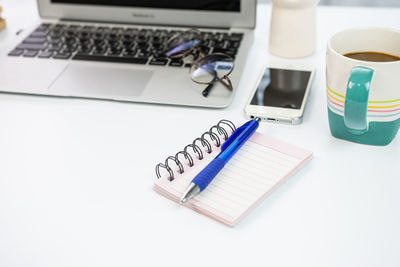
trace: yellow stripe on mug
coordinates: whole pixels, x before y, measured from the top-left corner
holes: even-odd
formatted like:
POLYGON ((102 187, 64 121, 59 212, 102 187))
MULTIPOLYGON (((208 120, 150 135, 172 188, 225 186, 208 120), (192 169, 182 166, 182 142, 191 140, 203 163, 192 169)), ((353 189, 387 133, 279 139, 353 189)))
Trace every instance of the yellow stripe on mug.
MULTIPOLYGON (((345 103, 344 102, 345 97, 334 91, 327 85, 327 94, 333 99, 341 103, 345 103), (333 96, 332 93, 336 95, 334 96, 340 96, 338 97, 343 98, 343 100, 339 99, 338 98, 333 96)), ((368 101, 368 104, 382 104, 391 103, 400 102, 400 99, 394 99, 396 100, 380 101, 368 101)), ((368 108, 380 109, 391 108, 400 107, 400 103, 397 103, 399 104, 384 106, 375 106, 368 105, 368 108)))

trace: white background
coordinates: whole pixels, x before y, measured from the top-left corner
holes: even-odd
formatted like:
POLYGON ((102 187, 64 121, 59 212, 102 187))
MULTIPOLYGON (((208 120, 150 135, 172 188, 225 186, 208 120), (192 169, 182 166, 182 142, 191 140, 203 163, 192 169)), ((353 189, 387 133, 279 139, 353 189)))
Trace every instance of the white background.
MULTIPOLYGON (((326 40, 340 29, 362 25, 400 27, 400 9, 318 7, 318 41, 316 53, 311 57, 297 61, 313 63, 318 67, 303 124, 296 126, 272 124, 262 124, 259 131, 314 151, 315 157, 310 163, 266 199, 235 228, 230 228, 163 198, 151 190, 155 177, 154 166, 176 152, 222 118, 230 119, 239 124, 244 122, 243 109, 249 93, 264 61, 273 58, 268 53, 268 28, 270 8, 264 4, 259 6, 256 39, 233 104, 228 109, 216 110, 140 104, 125 104, 103 101, 80 100, 0 94, 0 266, 242 266, 400 266, 400 193, 400 140, 399 135, 389 146, 375 147, 356 144, 336 139, 330 135, 327 117, 324 68, 326 40)), ((0 33, 0 50, 15 36, 14 32, 38 19, 34 0, 2 0, 8 24, 7 30, 0 33)))

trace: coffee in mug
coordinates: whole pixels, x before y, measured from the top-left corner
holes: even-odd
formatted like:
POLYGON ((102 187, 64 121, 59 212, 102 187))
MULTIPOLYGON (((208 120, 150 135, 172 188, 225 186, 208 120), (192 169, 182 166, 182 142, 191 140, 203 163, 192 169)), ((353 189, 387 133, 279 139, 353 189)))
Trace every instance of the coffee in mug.
POLYGON ((396 61, 400 60, 400 57, 380 52, 352 52, 350 53, 344 54, 344 56, 355 59, 364 61, 381 62, 387 62, 396 61))

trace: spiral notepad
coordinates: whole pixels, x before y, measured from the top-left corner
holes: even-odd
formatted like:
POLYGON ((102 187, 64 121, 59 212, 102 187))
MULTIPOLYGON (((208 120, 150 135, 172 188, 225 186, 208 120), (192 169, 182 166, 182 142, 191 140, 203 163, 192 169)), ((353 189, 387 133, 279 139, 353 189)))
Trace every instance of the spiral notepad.
MULTIPOLYGON (((204 191, 185 204, 189 208, 215 219, 229 226, 233 226, 242 218, 260 201, 281 183, 305 164, 312 158, 312 152, 256 132, 230 160, 204 191)), ((166 161, 155 166, 158 179, 155 183, 154 188, 156 192, 178 203, 180 198, 193 178, 220 152, 220 146, 236 128, 230 121, 222 120, 174 156, 167 157, 166 161)))

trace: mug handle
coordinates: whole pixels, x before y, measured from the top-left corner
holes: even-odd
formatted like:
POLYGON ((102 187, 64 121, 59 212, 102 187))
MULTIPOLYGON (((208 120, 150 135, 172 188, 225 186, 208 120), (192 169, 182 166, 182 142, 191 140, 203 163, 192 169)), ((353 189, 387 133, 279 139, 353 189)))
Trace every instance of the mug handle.
POLYGON ((344 109, 344 123, 347 129, 350 133, 359 135, 363 134, 368 131, 367 116, 368 102, 370 87, 374 70, 370 68, 362 66, 354 66, 351 71, 347 86, 344 109))

